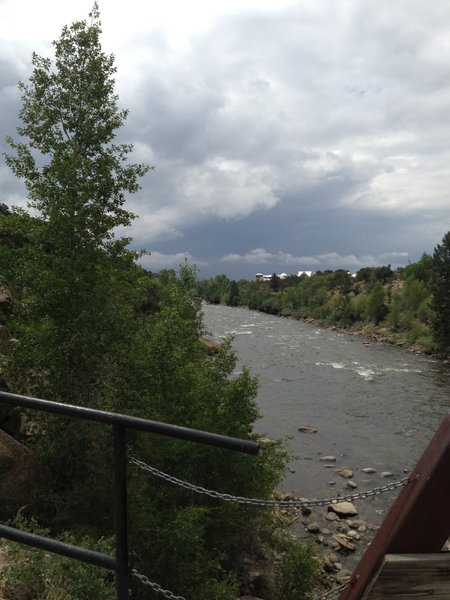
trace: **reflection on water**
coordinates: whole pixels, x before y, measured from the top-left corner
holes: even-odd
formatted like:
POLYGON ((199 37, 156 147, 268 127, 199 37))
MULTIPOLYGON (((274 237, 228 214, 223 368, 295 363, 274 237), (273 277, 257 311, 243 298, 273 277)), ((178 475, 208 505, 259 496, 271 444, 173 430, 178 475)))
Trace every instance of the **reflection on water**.
POLYGON ((319 497, 330 492, 330 484, 334 485, 333 491, 344 493, 334 469, 345 467, 353 467, 359 488, 387 483, 377 473, 390 470, 399 479, 412 468, 450 407, 450 367, 424 355, 417 355, 377 343, 370 343, 359 337, 322 329, 310 324, 236 308, 204 305, 204 324, 216 340, 229 335, 234 335, 234 346, 239 356, 238 373, 245 364, 259 377, 260 385, 257 400, 262 417, 257 424, 257 431, 269 437, 287 437, 288 450, 297 457, 292 463, 284 483, 285 488, 309 497, 319 497), (327 469, 319 460, 320 455, 336 455, 336 465, 327 469), (299 433, 298 427, 302 425, 311 425, 318 430, 316 434, 299 433), (370 465, 378 471, 372 476, 364 475, 360 470, 370 465))

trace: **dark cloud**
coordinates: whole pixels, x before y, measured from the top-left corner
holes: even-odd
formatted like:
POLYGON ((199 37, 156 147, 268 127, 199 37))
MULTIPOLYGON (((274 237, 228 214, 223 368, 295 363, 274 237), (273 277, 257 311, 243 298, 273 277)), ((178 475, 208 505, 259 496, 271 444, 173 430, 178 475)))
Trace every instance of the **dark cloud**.
MULTIPOLYGON (((447 62, 450 27, 450 8, 445 2, 426 3, 422 0, 378 0, 334 2, 327 0, 312 0, 277 11, 242 13, 217 20, 182 47, 173 47, 160 29, 136 35, 118 56, 117 86, 122 103, 130 108, 130 117, 119 138, 135 144, 135 159, 155 165, 157 170, 145 178, 142 191, 129 201, 129 207, 141 216, 131 230, 136 245, 155 251, 148 264, 172 266, 182 255, 199 264, 205 274, 251 275, 257 270, 296 270, 298 259, 307 259, 318 268, 353 268, 383 261, 402 264, 432 250, 450 225, 450 151, 448 147, 450 115, 450 79, 447 62)), ((1 131, 10 133, 19 108, 17 93, 12 91, 24 64, 5 59, 0 74, 1 131)), ((0 169, 3 193, 10 197, 20 198, 19 188, 7 171, 0 169)))

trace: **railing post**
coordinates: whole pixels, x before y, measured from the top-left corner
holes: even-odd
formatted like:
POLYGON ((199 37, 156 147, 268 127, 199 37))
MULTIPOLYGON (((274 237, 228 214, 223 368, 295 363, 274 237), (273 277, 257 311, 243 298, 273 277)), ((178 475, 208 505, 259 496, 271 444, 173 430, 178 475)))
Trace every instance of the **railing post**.
POLYGON ((115 502, 115 526, 116 548, 116 561, 117 565, 116 576, 116 580, 117 600, 128 600, 129 586, 128 550, 127 519, 127 499, 126 454, 126 428, 120 424, 114 424, 114 468, 115 502))

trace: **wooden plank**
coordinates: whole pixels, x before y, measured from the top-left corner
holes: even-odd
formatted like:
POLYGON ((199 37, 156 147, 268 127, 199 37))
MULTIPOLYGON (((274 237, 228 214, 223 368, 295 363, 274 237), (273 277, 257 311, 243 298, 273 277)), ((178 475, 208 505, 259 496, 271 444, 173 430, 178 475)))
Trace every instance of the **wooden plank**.
POLYGON ((380 570, 369 590, 364 595, 362 600, 409 600, 413 598, 418 600, 431 598, 446 600, 450 599, 450 552, 444 552, 435 554, 390 554, 386 555, 380 570))
POLYGON ((450 414, 444 420, 422 455, 411 475, 413 482, 403 488, 353 573, 351 585, 339 595, 339 600, 361 600, 370 583, 379 570, 386 554, 417 553, 435 553, 441 551, 450 534, 450 414))

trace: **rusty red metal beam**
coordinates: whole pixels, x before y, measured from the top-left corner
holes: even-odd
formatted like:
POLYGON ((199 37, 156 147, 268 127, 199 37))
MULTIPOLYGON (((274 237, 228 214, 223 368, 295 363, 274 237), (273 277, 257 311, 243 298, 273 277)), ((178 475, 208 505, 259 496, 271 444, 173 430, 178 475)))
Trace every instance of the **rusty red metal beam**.
POLYGON ((443 421, 411 474, 411 482, 403 488, 353 573, 350 586, 340 594, 339 600, 361 600, 369 584, 378 571, 386 554, 408 553, 410 554, 439 552, 450 535, 450 414, 443 421))

